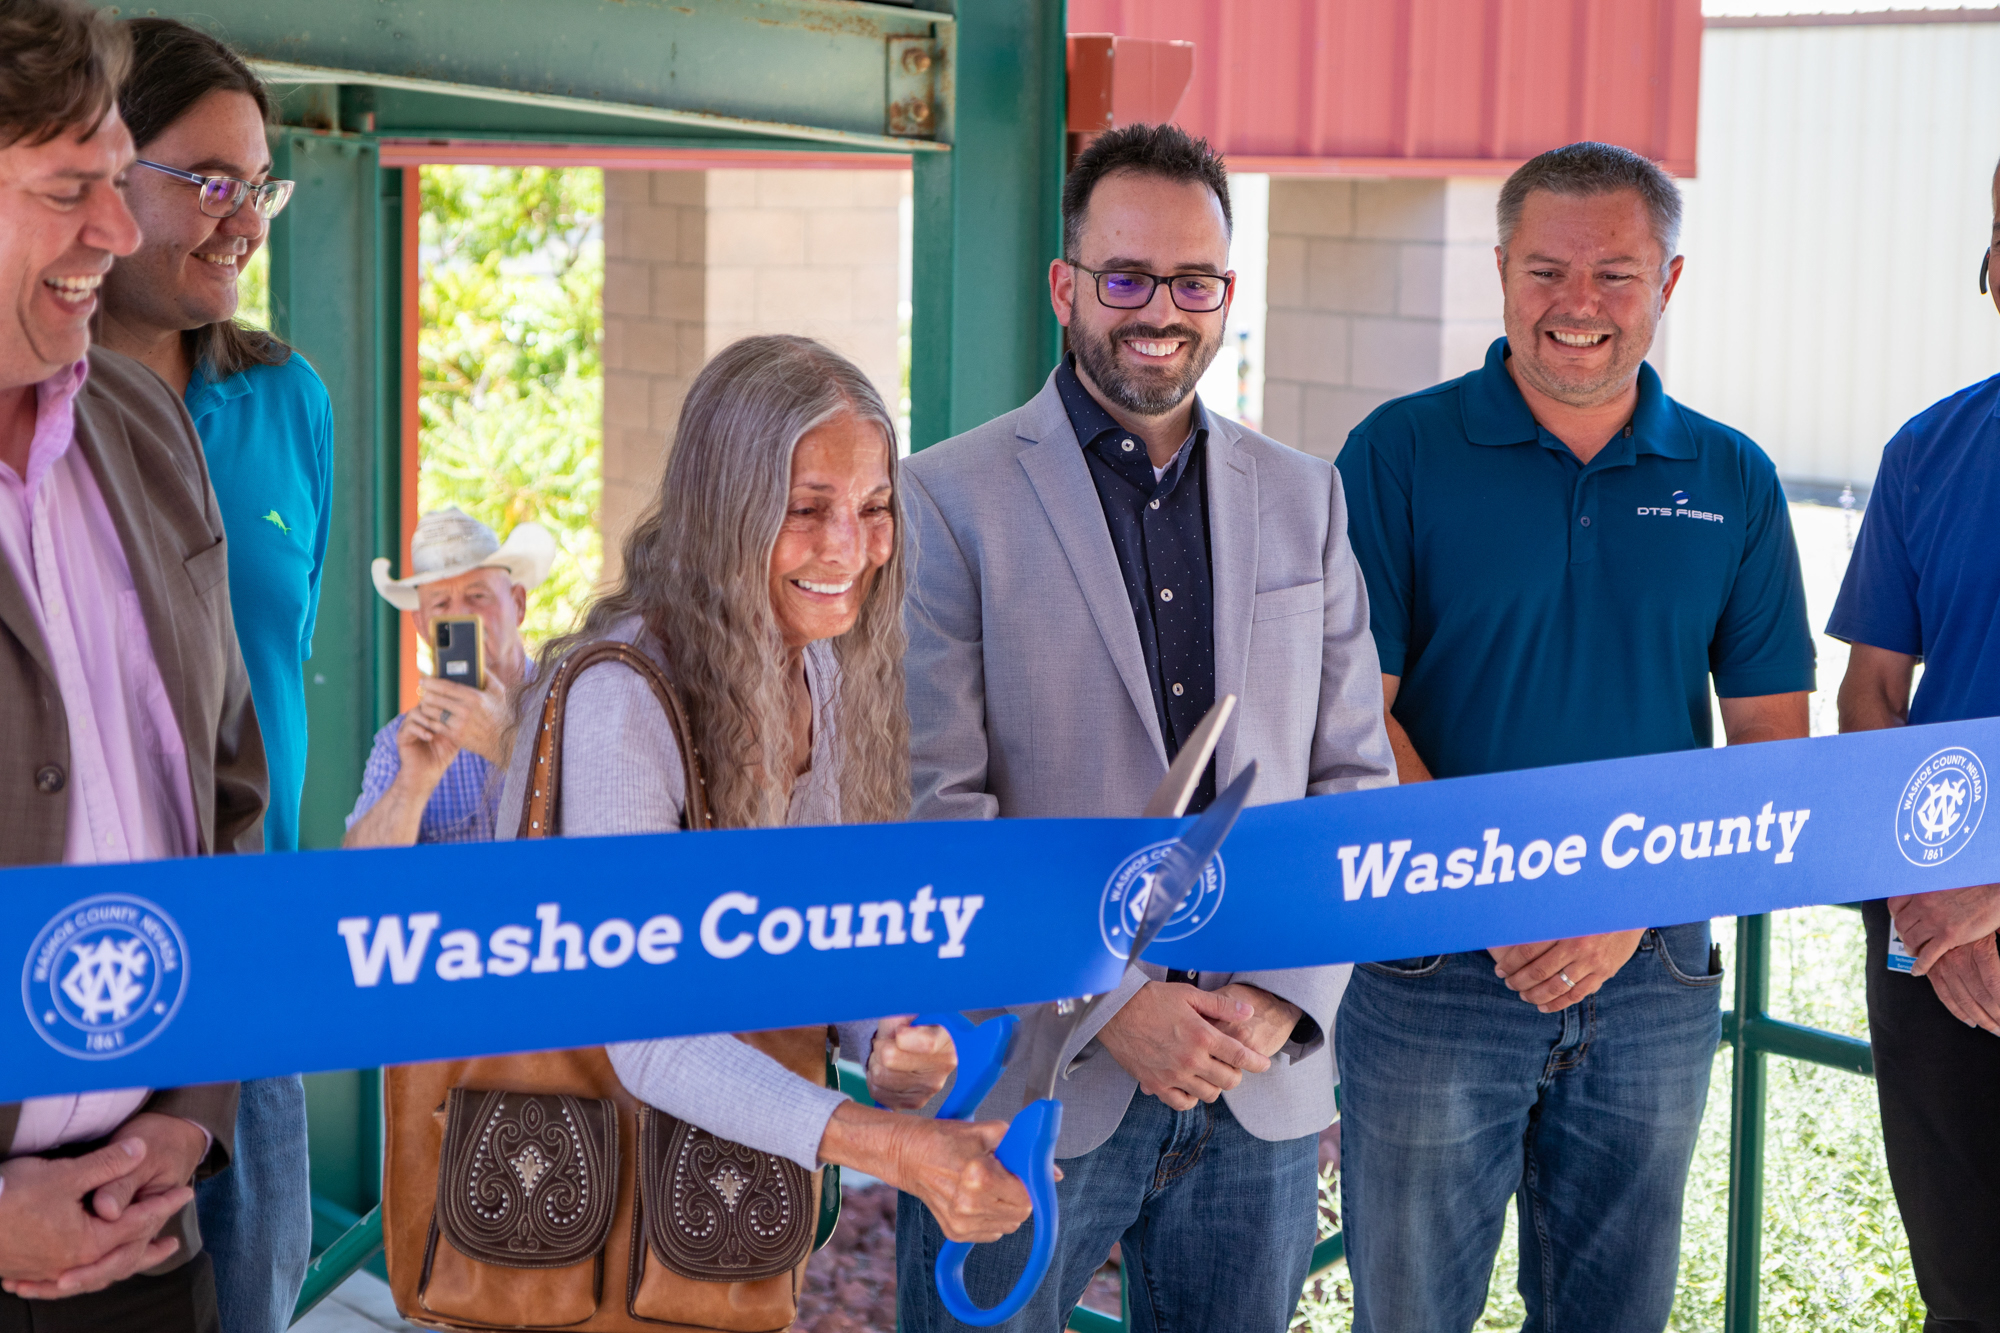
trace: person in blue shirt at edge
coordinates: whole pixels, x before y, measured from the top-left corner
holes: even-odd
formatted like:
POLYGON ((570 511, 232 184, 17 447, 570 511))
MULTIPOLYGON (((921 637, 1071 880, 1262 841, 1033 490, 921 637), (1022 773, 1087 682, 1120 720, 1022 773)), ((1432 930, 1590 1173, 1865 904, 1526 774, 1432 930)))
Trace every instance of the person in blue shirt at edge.
MULTIPOLYGON (((311 645, 329 528, 333 435, 329 396, 308 362, 275 337, 235 323, 241 268, 264 242, 269 220, 288 202, 292 182, 270 180, 269 103, 259 80, 220 42, 170 19, 139 19, 126 24, 134 46, 134 66, 118 100, 140 158, 128 174, 124 194, 144 236, 138 251, 116 262, 103 284, 95 334, 100 344, 144 363, 180 395, 201 440, 227 536, 230 602, 270 767, 270 801, 264 825, 266 850, 295 850, 308 740, 302 667, 311 645)), ((205 1181, 198 1193, 199 1221, 215 1265, 220 1316, 231 1333, 276 1333, 287 1325, 309 1258, 311 1234, 304 1093, 298 1075, 244 1082, 238 1111, 236 1168, 205 1181)))
POLYGON ((417 706, 389 722, 376 734, 343 846, 351 848, 492 840, 500 795, 500 778, 509 757, 502 747, 510 722, 507 691, 535 674, 520 634, 529 592, 546 578, 557 552, 555 538, 532 521, 514 527, 504 546, 489 527, 454 507, 424 515, 411 539, 411 573, 400 581, 389 577, 390 561, 378 557, 371 568, 377 592, 399 610, 411 613, 419 636, 429 643, 432 623, 442 617, 477 616, 483 627, 486 680, 484 690, 431 675, 421 677, 417 706))
MULTIPOLYGON (((1931 1333, 1994 1333, 2000 1326, 2000 1140, 1994 1133, 2000 1097, 2000 885, 1988 884, 1863 903, 1867 935, 1866 992, 1886 1155, 1931 1333)), ((1827 633, 1852 645, 1838 700, 1841 732, 2000 716, 2000 655, 1993 638, 1995 608, 2000 605, 2000 563, 1991 538, 1991 520, 2000 505, 2000 376, 1995 376, 1942 400, 1907 423, 1887 445, 1827 633), (1912 699, 1916 663, 1925 671, 1912 699)), ((1979 289, 2000 307, 2000 172, 1995 172, 1991 236, 1979 266, 1979 289)), ((1949 803, 1931 817, 1943 843, 1969 825, 1971 791, 1941 783, 1935 789, 1949 803)))
MULTIPOLYGON (((1672 401, 1644 359, 1681 272, 1679 188, 1654 164, 1621 148, 1581 142, 1541 155, 1518 169, 1499 193, 1497 254, 1506 332, 1471 374, 1383 405, 1353 430, 1337 462, 1349 497, 1351 541, 1364 573, 1402 782, 1711 747, 1710 675, 1729 744, 1806 736, 1815 657, 1788 511, 1772 462, 1747 438, 1672 401)), ((1683 1192, 1720 1035, 1720 964, 1704 921, 1357 966, 1338 1017, 1343 1088, 1342 1202, 1359 1333, 1450 1333, 1471 1328, 1483 1309, 1509 1195, 1520 1213, 1520 1284, 1528 1333, 1560 1328, 1616 1333, 1664 1329, 1674 1298, 1683 1192)), ((1575 829, 1492 829, 1462 856, 1412 858, 1400 886, 1411 893, 1575 873, 1588 850, 1575 829)), ((1624 875, 1670 902, 1670 880, 1628 858, 1624 875)), ((1680 857, 1716 855, 1704 839, 1680 839, 1680 857)), ((1532 885, 1492 889, 1531 901, 1532 885)))

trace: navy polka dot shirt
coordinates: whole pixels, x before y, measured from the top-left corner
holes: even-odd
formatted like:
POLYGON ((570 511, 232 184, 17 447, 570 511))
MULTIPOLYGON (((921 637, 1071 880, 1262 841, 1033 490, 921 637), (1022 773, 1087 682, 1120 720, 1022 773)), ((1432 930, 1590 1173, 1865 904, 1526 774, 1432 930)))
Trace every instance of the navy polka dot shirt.
MULTIPOLYGON (((1067 357, 1056 376, 1058 391, 1080 444, 1103 509, 1143 649, 1156 710, 1170 760, 1215 702, 1213 607, 1205 480, 1206 412, 1196 397, 1192 431, 1162 475, 1156 479, 1143 439, 1124 430, 1084 386, 1067 357)), ((1190 813, 1204 809, 1215 798, 1216 778, 1212 760, 1189 805, 1190 813)))

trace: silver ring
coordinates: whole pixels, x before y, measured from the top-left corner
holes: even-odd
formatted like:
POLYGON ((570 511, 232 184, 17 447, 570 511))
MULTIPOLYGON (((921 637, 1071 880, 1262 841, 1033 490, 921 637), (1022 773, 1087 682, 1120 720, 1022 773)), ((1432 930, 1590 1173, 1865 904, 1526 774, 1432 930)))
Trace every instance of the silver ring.
POLYGON ((449 723, 451 716, 451 711, 448 709, 441 710, 439 719, 440 725, 445 725, 449 723))
POLYGON ((1558 978, 1563 981, 1568 988, 1572 990, 1576 988, 1576 983, 1567 976, 1566 971, 1559 971, 1558 978))

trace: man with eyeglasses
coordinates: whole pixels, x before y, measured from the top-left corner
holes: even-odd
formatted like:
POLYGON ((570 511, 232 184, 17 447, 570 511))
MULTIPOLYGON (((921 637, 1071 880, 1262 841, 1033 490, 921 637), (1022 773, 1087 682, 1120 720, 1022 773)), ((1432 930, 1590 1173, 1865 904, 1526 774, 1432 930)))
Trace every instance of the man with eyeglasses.
MULTIPOLYGON (((119 104, 140 155, 124 192, 143 234, 139 248, 115 262, 100 292, 98 343, 147 365, 180 397, 199 434, 227 536, 230 603, 268 755, 271 796, 264 827, 266 850, 295 850, 308 741, 303 665, 310 654, 332 505, 333 420, 328 393, 307 361, 275 336, 236 323, 241 274, 290 196, 292 182, 272 179, 265 129, 270 107, 261 82, 217 39, 170 18, 142 18, 125 23, 135 55, 119 104)), ((295 1075, 244 1083, 237 1127, 238 1165, 199 1191, 200 1218, 215 1267, 223 1324, 234 1333, 278 1333, 287 1325, 310 1258, 311 1222, 303 1084, 295 1075)))
MULTIPOLYGON (((1026 406, 911 458, 904 473, 916 555, 907 612, 913 807, 917 819, 1135 815, 1214 702, 1230 694, 1240 702, 1190 808, 1199 811, 1254 758, 1257 803, 1394 783, 1363 583, 1347 542, 1343 492, 1333 467, 1207 412, 1192 391, 1222 342, 1232 285, 1228 180, 1221 157, 1171 125, 1126 127, 1098 137, 1070 170, 1063 197, 1064 255, 1049 266, 1051 299, 1073 349, 1026 406)), ((1334 1118, 1333 1022, 1348 968, 1194 974, 1149 967, 1069 1041, 1075 1062, 1062 1086, 1060 1241, 1047 1281, 1004 1329, 1056 1333, 1115 1242, 1134 1326, 1282 1333, 1298 1300, 1316 1236, 1317 1134, 1334 1118)), ((899 1323, 910 1333, 956 1329, 932 1283, 943 1233, 913 1197, 898 1207, 899 1323)), ((968 1294, 990 1309, 1021 1274, 1032 1228, 974 1250, 965 1267, 968 1294)), ((1008 1117, 1023 1104, 1023 1072, 1012 1069, 980 1108, 982 1118, 1008 1117)), ((1168 932, 1194 933, 1200 904, 1168 932)))
MULTIPOLYGON (((1930 1330, 1997 1333, 2000 1321, 2000 1138, 1993 1133, 2000 1102, 2000 886, 1988 883, 1863 903, 1867 934, 1866 993, 1886 1156, 1930 1330)), ((1842 733, 2000 715, 2000 650, 1993 633, 1994 609, 2000 602, 2000 565, 1991 536, 1991 518, 2000 502, 2000 375, 1946 397, 1909 421, 1887 445, 1827 633, 1852 645, 1838 700, 1842 733)), ((1978 291, 2000 305, 2000 267, 2000 170, 1991 180, 1992 229, 1978 269, 1978 291)), ((1946 884, 1964 884, 1943 864, 1932 872, 1946 884)))

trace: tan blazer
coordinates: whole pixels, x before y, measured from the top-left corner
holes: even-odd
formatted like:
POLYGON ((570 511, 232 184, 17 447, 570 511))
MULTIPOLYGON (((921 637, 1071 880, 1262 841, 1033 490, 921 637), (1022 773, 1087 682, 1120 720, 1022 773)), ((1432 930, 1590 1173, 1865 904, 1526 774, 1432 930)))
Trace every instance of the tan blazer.
MULTIPOLYGON (((75 400, 76 444, 94 474, 127 557, 162 680, 180 726, 188 761, 200 854, 261 852, 262 822, 268 789, 264 754, 230 608, 223 526, 197 435, 180 400, 152 371, 118 354, 93 347, 90 375, 75 400)), ((56 863, 62 860, 70 804, 68 722, 46 647, 12 565, 0 558, 0 737, 0 866, 56 863)), ((209 1130, 215 1145, 197 1173, 202 1178, 226 1167, 233 1149, 237 1084, 157 1090, 143 1109, 182 1116, 209 1130)), ((185 1262, 200 1246, 191 1205, 162 1235, 180 1235, 185 1243, 166 1267, 185 1262)), ((13 1138, 19 1105, 0 1105, 0 1156, 13 1138)))

